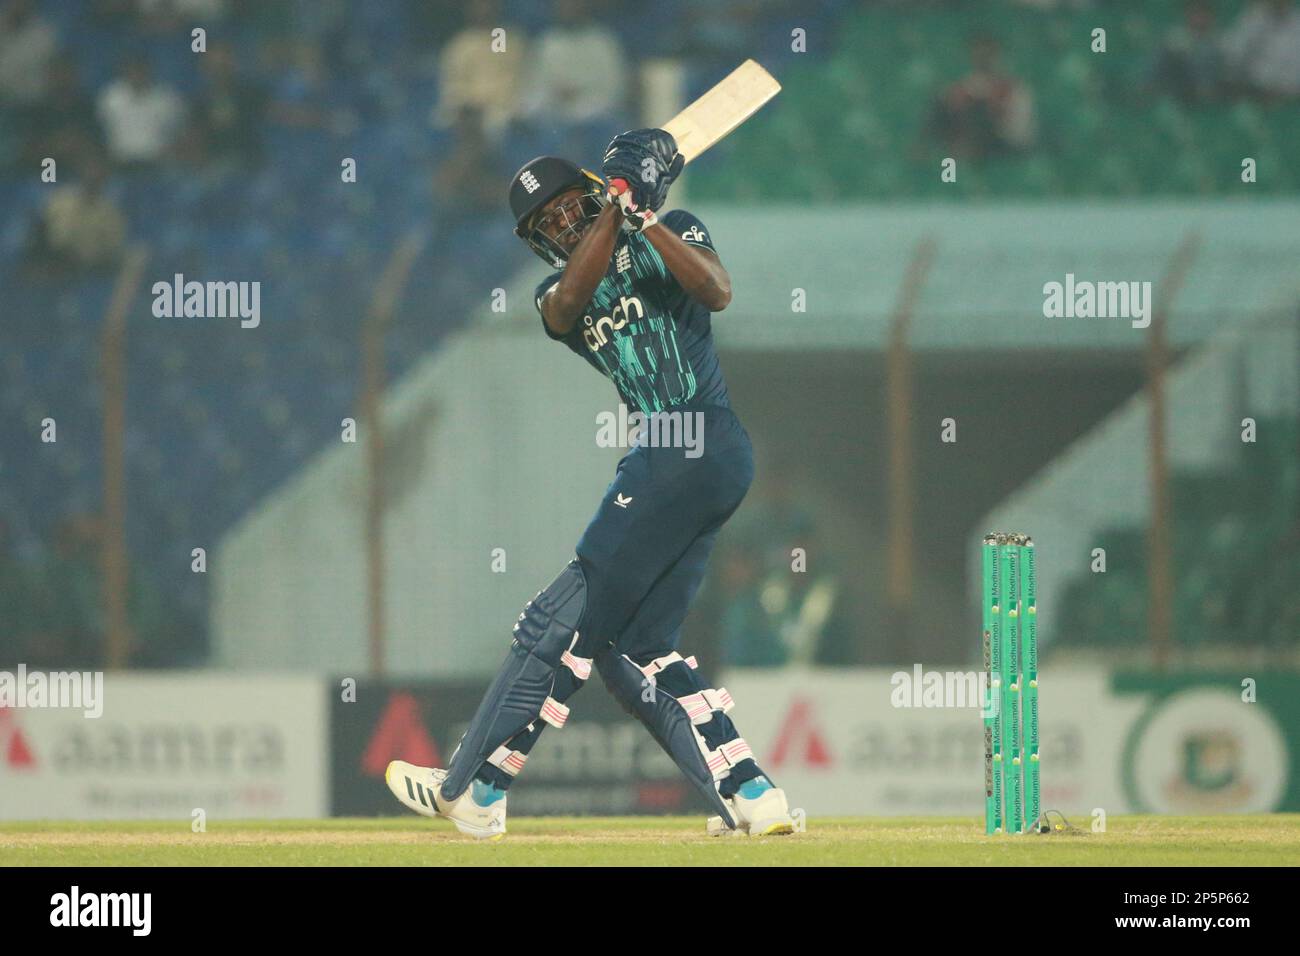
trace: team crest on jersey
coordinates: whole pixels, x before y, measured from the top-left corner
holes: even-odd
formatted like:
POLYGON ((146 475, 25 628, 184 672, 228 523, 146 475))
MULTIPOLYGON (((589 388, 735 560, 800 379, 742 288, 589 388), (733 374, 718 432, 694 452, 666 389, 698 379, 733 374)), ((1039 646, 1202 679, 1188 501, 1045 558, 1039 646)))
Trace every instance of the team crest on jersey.
POLYGON ((698 226, 693 225, 690 229, 681 234, 681 238, 685 240, 697 242, 704 242, 708 240, 707 234, 702 231, 698 226))
POLYGON ((630 247, 624 246, 617 251, 615 258, 615 262, 616 272, 620 274, 631 268, 631 264, 630 247))
POLYGON ((583 320, 586 327, 583 331, 583 338, 590 351, 597 351, 610 341, 610 334, 625 327, 631 321, 637 321, 644 318, 644 309, 639 297, 621 297, 611 314, 594 319, 589 315, 585 315, 583 320))

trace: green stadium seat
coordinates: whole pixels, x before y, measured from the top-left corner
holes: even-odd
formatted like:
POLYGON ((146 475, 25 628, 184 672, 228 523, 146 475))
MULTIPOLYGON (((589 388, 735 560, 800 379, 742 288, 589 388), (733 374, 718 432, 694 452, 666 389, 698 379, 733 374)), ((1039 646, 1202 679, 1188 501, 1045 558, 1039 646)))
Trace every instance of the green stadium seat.
MULTIPOLYGON (((1274 194, 1300 191, 1300 110, 1262 107, 1248 102, 1187 108, 1167 97, 1149 101, 1140 87, 1155 46, 1183 17, 1181 2, 1154 0, 1079 11, 1013 9, 995 0, 968 0, 959 5, 900 9, 871 6, 849 10, 836 32, 837 46, 828 58, 799 60, 782 73, 783 96, 743 128, 745 164, 733 164, 731 176, 692 174, 693 191, 703 199, 818 200, 827 202, 850 198, 1094 197, 1240 195, 1240 159, 1251 155, 1261 162, 1257 192, 1274 194), (941 189, 927 161, 918 165, 915 154, 935 94, 968 70, 968 38, 977 29, 1000 36, 1008 63, 1034 90, 1043 141, 1030 161, 963 171, 955 188, 941 189), (789 172, 751 159, 751 148, 798 155, 800 168, 789 172), (1091 30, 1106 27, 1109 49, 1102 55, 1090 51, 1091 30), (818 150, 804 148, 815 132, 818 150)), ((1242 0, 1216 2, 1221 25, 1228 26, 1243 8, 1242 0)))

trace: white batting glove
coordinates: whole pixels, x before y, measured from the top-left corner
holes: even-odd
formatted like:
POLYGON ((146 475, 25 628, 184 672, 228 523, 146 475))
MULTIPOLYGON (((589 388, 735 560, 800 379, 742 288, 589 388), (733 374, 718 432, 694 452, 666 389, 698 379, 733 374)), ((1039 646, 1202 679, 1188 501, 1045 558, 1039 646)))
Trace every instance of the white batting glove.
POLYGON ((619 191, 612 187, 609 191, 609 199, 617 202, 624 216, 622 227, 625 232, 638 232, 658 222, 658 217, 654 210, 647 208, 639 208, 633 200, 633 193, 630 189, 619 191))

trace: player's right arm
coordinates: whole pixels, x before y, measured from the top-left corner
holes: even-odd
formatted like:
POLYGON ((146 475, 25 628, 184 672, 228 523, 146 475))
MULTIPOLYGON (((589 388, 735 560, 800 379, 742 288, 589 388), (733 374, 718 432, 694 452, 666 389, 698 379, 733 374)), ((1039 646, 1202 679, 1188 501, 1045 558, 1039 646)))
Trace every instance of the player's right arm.
POLYGON ((622 220, 622 212, 616 203, 609 203, 601 211, 570 254, 560 280, 543 295, 539 304, 543 320, 550 331, 557 338, 565 336, 574 328, 608 268, 619 233, 622 220))

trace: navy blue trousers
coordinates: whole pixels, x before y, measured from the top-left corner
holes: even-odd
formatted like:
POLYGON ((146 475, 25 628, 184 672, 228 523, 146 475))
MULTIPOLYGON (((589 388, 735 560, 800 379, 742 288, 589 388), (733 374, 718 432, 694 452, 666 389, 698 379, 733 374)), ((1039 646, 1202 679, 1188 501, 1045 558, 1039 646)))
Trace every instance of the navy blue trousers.
POLYGON ((683 407, 683 414, 699 413, 703 420, 701 455, 693 459, 680 447, 635 447, 623 458, 599 508, 575 548, 587 579, 588 600, 577 654, 590 657, 610 644, 633 659, 660 656, 677 649, 684 617, 699 587, 718 532, 744 498, 754 474, 752 445, 742 425, 731 410, 715 406, 683 407))
MULTIPOLYGON (((701 582, 719 530, 741 503, 754 477, 753 449, 747 433, 730 408, 689 404, 672 410, 690 416, 702 454, 691 458, 687 448, 640 444, 624 455, 595 515, 577 543, 576 554, 586 577, 587 602, 573 654, 592 659, 612 648, 641 666, 678 649, 684 619, 701 582)), ((727 715, 719 713, 699 730, 712 748, 739 736, 727 715)), ((760 772, 751 760, 735 767, 723 786, 724 796, 760 772)), ((538 720, 532 729, 518 735, 508 746, 527 754, 546 725, 538 720)), ((505 789, 511 776, 487 763, 479 773, 480 778, 505 789)), ((686 693, 708 685, 700 675, 690 676, 696 687, 681 688, 686 693)), ((578 686, 557 688, 557 699, 567 698, 578 686)))

